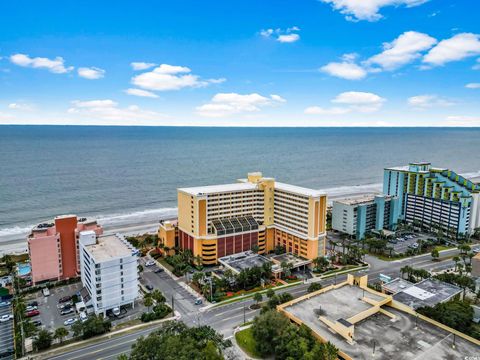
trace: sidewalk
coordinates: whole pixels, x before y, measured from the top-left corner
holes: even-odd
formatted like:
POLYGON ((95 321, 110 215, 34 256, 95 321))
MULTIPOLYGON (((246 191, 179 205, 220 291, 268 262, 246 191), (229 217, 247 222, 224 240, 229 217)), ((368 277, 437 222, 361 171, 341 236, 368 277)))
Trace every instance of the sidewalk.
POLYGON ((29 354, 20 359, 24 360, 45 359, 61 354, 70 350, 73 350, 77 347, 81 347, 100 342, 103 340, 108 340, 114 337, 120 336, 125 333, 146 328, 153 327, 164 322, 175 320, 179 320, 181 318, 181 314, 175 310, 175 316, 163 319, 153 321, 136 325, 111 332, 95 337, 85 340, 78 341, 59 347, 42 352, 38 353, 29 354))

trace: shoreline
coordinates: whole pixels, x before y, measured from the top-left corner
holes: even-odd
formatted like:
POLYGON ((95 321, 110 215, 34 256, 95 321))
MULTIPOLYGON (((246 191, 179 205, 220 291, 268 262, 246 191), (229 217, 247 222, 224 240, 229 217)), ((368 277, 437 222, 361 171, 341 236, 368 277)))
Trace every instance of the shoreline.
MULTIPOLYGON (((134 235, 148 233, 156 233, 158 229, 159 220, 168 220, 176 217, 176 208, 166 208, 164 209, 153 209, 135 212, 135 214, 144 214, 143 219, 141 217, 128 221, 129 214, 119 214, 111 217, 110 223, 105 219, 109 218, 105 216, 99 216, 97 219, 104 229, 104 234, 113 234, 119 232, 125 235, 134 235), (165 214, 152 217, 152 213, 165 212, 165 214), (119 218, 125 219, 124 223, 118 223, 119 218)), ((382 183, 372 184, 344 186, 334 188, 320 189, 327 193, 328 201, 329 207, 333 200, 349 197, 359 197, 371 194, 377 194, 382 192, 382 183)), ((12 235, 0 236, 0 257, 7 253, 18 254, 27 252, 27 243, 26 238, 29 232, 29 231, 12 235)), ((480 176, 468 178, 474 182, 480 183, 480 176)))

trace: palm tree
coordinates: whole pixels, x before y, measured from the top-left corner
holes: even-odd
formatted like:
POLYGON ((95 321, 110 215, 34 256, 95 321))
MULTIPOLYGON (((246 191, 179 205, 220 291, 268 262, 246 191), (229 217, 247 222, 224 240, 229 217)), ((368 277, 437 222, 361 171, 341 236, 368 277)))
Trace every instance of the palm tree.
POLYGON ((153 299, 151 294, 149 293, 144 296, 144 305, 147 306, 148 310, 148 312, 150 312, 150 308, 153 304, 153 299))
POLYGON ((63 343, 63 339, 68 335, 68 331, 66 328, 62 327, 56 329, 54 334, 54 338, 58 339, 61 342, 59 343, 63 343))
POLYGON ((255 302, 258 307, 258 304, 263 300, 262 293, 261 295, 258 291, 254 296, 253 299, 255 302))
POLYGON ((455 256, 451 259, 455 262, 455 273, 458 269, 458 267, 460 260, 461 260, 459 256, 455 256))
POLYGON ((197 266, 201 266, 203 262, 203 260, 202 256, 198 255, 194 257, 194 262, 197 266))
POLYGON ((158 305, 158 303, 162 303, 165 302, 165 298, 161 292, 157 289, 156 289, 151 293, 151 297, 158 305))

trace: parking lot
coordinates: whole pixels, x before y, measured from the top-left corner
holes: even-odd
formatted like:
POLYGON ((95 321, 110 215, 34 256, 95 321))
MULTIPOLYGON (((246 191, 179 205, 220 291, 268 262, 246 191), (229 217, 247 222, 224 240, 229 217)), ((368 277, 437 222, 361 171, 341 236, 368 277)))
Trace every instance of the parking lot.
POLYGON ((400 237, 400 236, 393 239, 389 241, 390 242, 390 246, 393 246, 395 252, 398 253, 404 253, 415 244, 420 240, 425 241, 432 238, 432 235, 424 234, 419 233, 421 234, 415 234, 407 235, 411 238, 405 240, 405 236, 400 237), (396 243, 391 243, 390 241, 396 241, 396 243))
POLYGON ((31 318, 32 322, 38 320, 42 322, 41 328, 46 329, 53 332, 57 327, 65 327, 64 321, 70 318, 77 318, 78 316, 74 310, 71 314, 61 315, 60 310, 58 307, 60 298, 67 296, 71 296, 77 293, 83 285, 79 282, 77 283, 50 289, 50 295, 46 297, 39 291, 28 298, 27 305, 33 301, 37 301, 40 314, 31 318))
MULTIPOLYGON (((14 332, 14 324, 13 320, 8 320, 4 322, 0 322, 0 357, 5 351, 13 350, 14 346, 14 340, 13 342, 14 332)), ((0 317, 6 315, 13 314, 13 310, 12 305, 0 307, 0 317)), ((14 355, 9 355, 1 358, 10 360, 14 358, 14 355)))

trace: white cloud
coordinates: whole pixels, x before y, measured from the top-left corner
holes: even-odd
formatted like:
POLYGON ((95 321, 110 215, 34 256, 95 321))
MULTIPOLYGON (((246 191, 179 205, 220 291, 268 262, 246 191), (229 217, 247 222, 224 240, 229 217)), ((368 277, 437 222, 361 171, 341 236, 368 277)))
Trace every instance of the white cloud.
POLYGON ((378 65, 384 70, 394 70, 411 62, 420 57, 422 52, 427 50, 437 43, 436 39, 426 34, 413 31, 406 31, 390 43, 384 43, 383 46, 384 51, 381 53, 373 56, 366 61, 366 65, 378 65))
POLYGON ((25 54, 16 54, 11 56, 10 57, 10 61, 14 64, 24 67, 28 67, 42 69, 46 69, 50 72, 60 74, 70 72, 75 68, 73 66, 65 67, 65 63, 63 57, 57 57, 53 60, 51 59, 39 57, 32 58, 25 54))
POLYGON ((300 35, 296 32, 300 32, 300 27, 295 26, 284 29, 279 28, 275 29, 270 28, 268 29, 264 29, 260 31, 260 35, 266 38, 272 37, 277 41, 283 43, 292 43, 297 41, 300 39, 300 35))
POLYGON ((415 108, 421 109, 430 108, 436 106, 451 106, 455 104, 455 103, 446 99, 440 97, 436 95, 428 94, 420 95, 411 97, 407 99, 409 105, 415 108))
POLYGON ((358 65, 354 62, 357 56, 356 54, 346 54, 342 56, 343 62, 332 62, 320 68, 320 72, 321 71, 330 75, 333 76, 349 80, 359 80, 365 78, 367 75, 367 71, 362 67, 358 65))
POLYGON ((87 117, 95 119, 99 119, 115 121, 120 121, 151 120, 156 120, 165 116, 161 114, 153 111, 144 110, 135 105, 132 105, 125 108, 120 108, 117 102, 109 99, 100 100, 80 101, 78 100, 72 101, 72 107, 68 109, 68 114, 73 114, 80 115, 82 118, 87 117))
POLYGON ((139 62, 132 62, 130 64, 133 70, 137 71, 141 70, 145 70, 153 67, 157 64, 153 63, 139 62))
POLYGON ((350 108, 334 107, 328 108, 324 108, 317 106, 310 106, 312 107, 307 107, 304 111, 305 114, 312 115, 342 115, 348 113, 352 111, 350 108))
POLYGON ((79 76, 86 79, 93 80, 103 78, 105 74, 105 70, 95 67, 86 68, 88 67, 82 67, 77 70, 79 76))
POLYGON ((423 62, 431 66, 440 66, 449 62, 461 60, 465 58, 480 54, 480 35, 471 33, 460 33, 448 39, 441 41, 424 56, 423 62))
POLYGON ((203 87, 213 83, 218 83, 224 81, 223 79, 201 80, 199 76, 191 74, 191 69, 187 67, 170 65, 166 64, 162 64, 151 71, 140 74, 132 78, 132 84, 133 84, 143 89, 154 91, 160 91, 177 90, 190 87, 203 87))
POLYGON ((342 115, 353 111, 363 113, 369 113, 378 111, 386 100, 378 95, 370 92, 362 92, 351 91, 338 94, 335 98, 331 100, 332 103, 345 105, 342 107, 336 107, 326 108, 315 106, 307 107, 304 111, 305 114, 318 115, 342 115))
POLYGON ((278 36, 277 41, 281 42, 282 43, 292 43, 298 41, 300 38, 301 37, 297 34, 284 34, 278 36))
POLYGON ((364 20, 371 21, 376 21, 384 17, 378 12, 382 7, 391 6, 399 6, 403 5, 407 7, 412 7, 420 5, 430 0, 321 0, 322 2, 331 4, 332 8, 339 11, 346 16, 346 19, 352 21, 364 20))
POLYGON ((33 106, 29 104, 24 103, 20 103, 16 102, 18 103, 10 103, 8 106, 9 109, 16 110, 24 110, 29 111, 33 109, 33 106))
POLYGON ((471 127, 475 127, 480 126, 480 116, 465 116, 462 115, 458 116, 448 116, 446 119, 446 125, 451 126, 471 127))
POLYGON ((145 90, 134 88, 130 88, 126 90, 125 89, 125 93, 135 96, 143 97, 158 98, 158 95, 152 92, 145 90))
POLYGON ((480 83, 469 83, 465 85, 466 88, 473 89, 480 89, 480 83))
POLYGON ((210 79, 206 80, 210 83, 215 84, 220 84, 226 81, 228 79, 224 78, 219 78, 217 79, 210 79))
POLYGON ((278 95, 271 95, 268 97, 255 93, 247 94, 244 95, 235 93, 218 93, 213 97, 209 103, 196 107, 196 113, 201 116, 208 117, 222 117, 245 113, 259 112, 264 107, 286 102, 287 101, 278 95))

